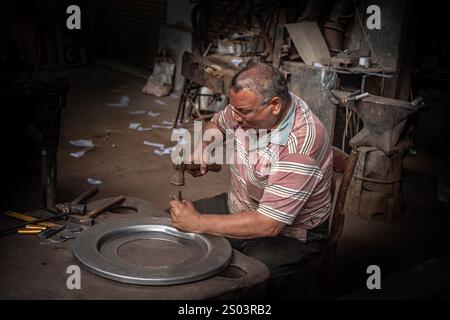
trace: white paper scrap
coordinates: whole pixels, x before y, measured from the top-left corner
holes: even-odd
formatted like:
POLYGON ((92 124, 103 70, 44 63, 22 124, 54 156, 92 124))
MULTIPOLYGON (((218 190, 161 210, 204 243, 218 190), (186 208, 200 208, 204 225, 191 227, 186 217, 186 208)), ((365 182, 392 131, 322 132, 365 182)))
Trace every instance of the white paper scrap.
POLYGON ((148 127, 150 128, 144 128, 139 126, 137 129, 138 132, 152 131, 152 128, 148 127))
POLYGON ((71 140, 70 143, 71 144, 74 146, 79 147, 93 147, 95 146, 92 140, 80 139, 78 140, 71 140))
POLYGON ((102 183, 102 181, 90 178, 87 179, 88 183, 95 185, 103 184, 102 183))
POLYGON ((146 140, 143 144, 149 146, 158 147, 156 148, 164 149, 165 145, 164 144, 151 142, 146 140))
POLYGON ((130 123, 129 128, 129 129, 133 129, 135 130, 139 128, 140 127, 140 123, 130 123))
POLYGON ((156 117, 160 115, 160 113, 150 111, 146 114, 152 117, 156 117))
POLYGON ((120 100, 118 102, 112 103, 108 103, 108 106, 117 107, 127 107, 130 100, 131 99, 127 96, 122 96, 120 100))
POLYGON ((154 100, 154 102, 160 105, 167 105, 167 103, 159 99, 155 99, 157 100, 154 100))
POLYGON ((133 115, 141 115, 146 113, 146 111, 144 110, 135 110, 137 111, 132 111, 128 112, 128 114, 133 115))
POLYGON ((167 147, 169 148, 165 148, 162 150, 154 150, 154 153, 160 156, 166 155, 170 155, 172 152, 174 148, 175 147, 167 147))
POLYGON ((80 158, 85 155, 87 151, 85 150, 81 150, 83 151, 74 152, 70 153, 71 156, 76 158, 80 158))
POLYGON ((155 125, 152 125, 152 128, 156 128, 169 129, 169 130, 172 129, 172 126, 155 125))

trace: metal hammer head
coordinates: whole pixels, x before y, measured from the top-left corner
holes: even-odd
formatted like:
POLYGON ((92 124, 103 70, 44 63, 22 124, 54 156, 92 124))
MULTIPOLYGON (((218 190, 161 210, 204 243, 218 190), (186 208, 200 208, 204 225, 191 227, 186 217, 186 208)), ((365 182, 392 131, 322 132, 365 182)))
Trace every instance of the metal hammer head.
POLYGON ((175 174, 170 181, 171 184, 177 186, 184 186, 185 184, 185 179, 184 175, 185 171, 185 167, 184 163, 180 163, 182 164, 174 165, 176 172, 175 174))
POLYGON ((60 212, 63 213, 70 213, 84 215, 86 212, 86 204, 80 204, 64 203, 60 203, 55 205, 55 209, 60 212))

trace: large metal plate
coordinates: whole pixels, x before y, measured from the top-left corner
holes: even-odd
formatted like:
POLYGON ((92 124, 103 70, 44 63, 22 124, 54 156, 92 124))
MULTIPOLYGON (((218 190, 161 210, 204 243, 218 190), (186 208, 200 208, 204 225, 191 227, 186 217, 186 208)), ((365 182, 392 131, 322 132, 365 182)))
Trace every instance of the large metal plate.
POLYGON ((96 225, 85 231, 76 239, 73 249, 74 256, 90 271, 103 277, 125 283, 148 285, 169 285, 186 283, 204 279, 213 276, 227 267, 232 257, 232 247, 225 238, 198 234, 181 232, 172 226, 170 219, 157 217, 138 217, 112 222, 108 222, 96 225))

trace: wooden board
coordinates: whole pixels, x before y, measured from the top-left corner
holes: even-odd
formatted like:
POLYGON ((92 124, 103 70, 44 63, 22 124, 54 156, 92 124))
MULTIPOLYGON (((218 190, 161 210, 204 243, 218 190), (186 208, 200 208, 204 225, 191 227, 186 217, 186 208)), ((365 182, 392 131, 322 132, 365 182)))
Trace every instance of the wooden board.
POLYGON ((307 65, 313 65, 314 62, 328 62, 331 58, 327 45, 316 22, 303 22, 301 23, 286 24, 285 26, 300 56, 307 65))

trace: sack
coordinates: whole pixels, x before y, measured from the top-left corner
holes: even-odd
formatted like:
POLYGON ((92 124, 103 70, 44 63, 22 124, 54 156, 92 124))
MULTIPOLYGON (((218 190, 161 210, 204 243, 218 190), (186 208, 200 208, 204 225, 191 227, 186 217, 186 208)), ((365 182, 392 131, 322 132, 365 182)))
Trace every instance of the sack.
POLYGON ((145 94, 152 95, 160 97, 169 95, 172 90, 173 86, 173 78, 175 71, 175 64, 169 59, 166 58, 162 59, 156 59, 154 69, 152 75, 150 75, 147 81, 147 84, 143 87, 142 92, 145 94))

